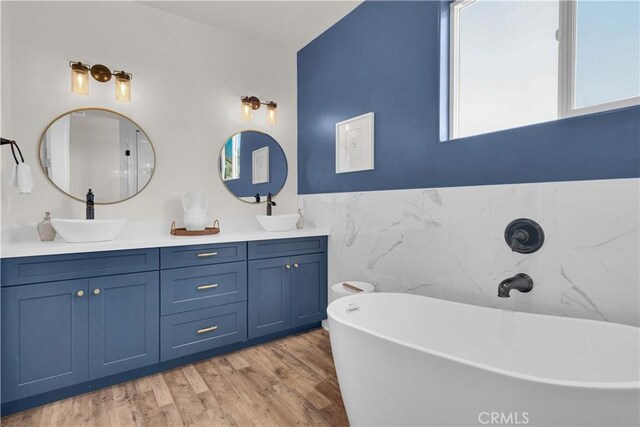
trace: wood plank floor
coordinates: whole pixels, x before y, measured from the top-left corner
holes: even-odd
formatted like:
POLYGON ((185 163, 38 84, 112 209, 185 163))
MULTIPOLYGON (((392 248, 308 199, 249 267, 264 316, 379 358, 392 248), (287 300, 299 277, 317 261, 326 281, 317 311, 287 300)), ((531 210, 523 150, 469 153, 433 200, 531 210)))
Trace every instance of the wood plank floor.
POLYGON ((2 427, 59 426, 148 426, 152 427, 171 426, 291 426, 297 425, 346 426, 348 422, 340 394, 332 358, 328 334, 323 328, 192 364, 7 416, 1 419, 2 427))

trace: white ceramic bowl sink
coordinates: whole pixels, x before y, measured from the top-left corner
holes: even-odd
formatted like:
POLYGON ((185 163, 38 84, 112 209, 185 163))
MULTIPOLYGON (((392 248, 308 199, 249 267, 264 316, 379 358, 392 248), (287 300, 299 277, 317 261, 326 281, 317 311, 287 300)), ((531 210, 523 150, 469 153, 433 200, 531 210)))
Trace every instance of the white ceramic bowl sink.
POLYGON ((295 229, 300 214, 287 214, 285 215, 274 215, 270 216, 262 215, 257 215, 256 217, 261 226, 267 231, 271 231, 275 232, 282 231, 290 231, 295 229))
POLYGON ((65 241, 75 243, 109 241, 114 239, 123 229, 128 219, 102 220, 86 220, 64 219, 51 219, 52 225, 57 232, 65 241))

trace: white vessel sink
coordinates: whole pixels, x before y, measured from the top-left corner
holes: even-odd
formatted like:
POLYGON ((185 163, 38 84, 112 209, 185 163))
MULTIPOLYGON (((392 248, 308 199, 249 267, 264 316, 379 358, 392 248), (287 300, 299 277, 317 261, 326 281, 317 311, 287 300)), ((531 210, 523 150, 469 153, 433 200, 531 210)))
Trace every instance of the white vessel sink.
POLYGON ((104 220, 86 220, 64 219, 51 219, 52 225, 57 232, 65 241, 75 243, 109 241, 114 239, 123 229, 128 219, 104 220))
POLYGON ((271 231, 275 232, 282 231, 290 231, 295 229, 300 214, 287 214, 285 215, 274 215, 270 216, 262 215, 257 215, 256 217, 261 226, 267 231, 271 231))

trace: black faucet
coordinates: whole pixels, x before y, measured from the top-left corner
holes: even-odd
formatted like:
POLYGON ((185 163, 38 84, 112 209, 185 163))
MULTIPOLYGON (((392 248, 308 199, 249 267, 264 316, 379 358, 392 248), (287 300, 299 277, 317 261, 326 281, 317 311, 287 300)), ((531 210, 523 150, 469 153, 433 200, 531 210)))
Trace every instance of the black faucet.
POLYGON ((267 216, 271 216, 272 214, 272 206, 276 206, 276 203, 272 200, 274 196, 270 193, 268 193, 266 205, 266 214, 267 216))
POLYGON ((89 189, 87 194, 86 195, 86 219, 88 220, 92 220, 95 218, 94 199, 94 194, 91 189, 89 189))
POLYGON ((504 280, 499 284, 498 291, 498 297, 505 298, 510 298, 510 291, 515 289, 523 293, 526 293, 532 290, 533 286, 533 281, 531 277, 523 273, 519 273, 512 277, 504 280))
POLYGON ((515 230, 512 236, 510 246, 511 250, 514 252, 518 251, 519 248, 522 243, 526 242, 529 238, 529 233, 526 231, 522 229, 519 229, 515 230))

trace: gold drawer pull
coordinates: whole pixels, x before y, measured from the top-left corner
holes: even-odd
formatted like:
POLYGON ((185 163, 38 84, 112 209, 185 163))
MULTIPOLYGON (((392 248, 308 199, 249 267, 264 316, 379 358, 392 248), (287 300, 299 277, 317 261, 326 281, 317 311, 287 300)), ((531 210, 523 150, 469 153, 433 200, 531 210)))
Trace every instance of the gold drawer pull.
POLYGON ((77 291, 76 295, 79 297, 83 297, 84 295, 84 291, 82 290, 78 290, 80 291, 77 291))
POLYGON ((299 268, 299 264, 297 263, 295 263, 293 264, 294 268, 299 268))
POLYGON ((284 268, 285 267, 288 271, 291 267, 291 265, 290 264, 285 264, 284 268))
POLYGON ((218 252, 209 252, 205 253, 199 253, 195 256, 200 257, 208 257, 217 256, 218 254, 218 252))
POLYGON ((200 329, 197 330, 197 334, 201 334, 210 332, 214 331, 219 327, 215 326, 212 326, 208 327, 200 329))
POLYGON ((218 284, 206 284, 208 285, 203 285, 197 286, 197 290, 203 290, 217 288, 218 286, 218 284))

